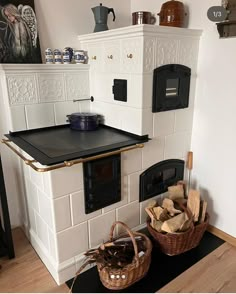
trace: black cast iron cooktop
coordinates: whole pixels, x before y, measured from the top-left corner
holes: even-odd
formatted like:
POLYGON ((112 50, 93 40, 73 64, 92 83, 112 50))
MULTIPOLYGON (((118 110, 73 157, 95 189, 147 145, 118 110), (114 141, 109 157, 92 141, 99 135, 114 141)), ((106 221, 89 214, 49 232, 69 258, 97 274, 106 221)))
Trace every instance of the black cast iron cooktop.
POLYGON ((57 126, 38 129, 15 132, 11 132, 5 136, 36 160, 43 165, 51 165, 60 163, 66 161, 96 155, 101 153, 108 152, 121 148, 137 144, 146 142, 149 140, 148 135, 140 136, 103 125, 100 125, 98 129, 94 131, 78 131, 70 129, 70 125, 64 125, 62 126, 57 126))

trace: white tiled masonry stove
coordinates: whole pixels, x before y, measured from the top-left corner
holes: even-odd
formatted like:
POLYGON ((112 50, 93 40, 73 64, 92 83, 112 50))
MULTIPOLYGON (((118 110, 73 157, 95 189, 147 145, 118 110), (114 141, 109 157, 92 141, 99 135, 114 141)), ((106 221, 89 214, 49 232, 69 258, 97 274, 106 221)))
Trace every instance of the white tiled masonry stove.
MULTIPOLYGON (((139 203, 139 176, 148 168, 156 163, 168 159, 185 159, 190 147, 197 68, 198 50, 201 31, 146 25, 139 25, 130 27, 92 34, 80 36, 81 47, 88 51, 90 65, 1 65, 1 93, 3 97, 2 108, 6 114, 2 119, 1 134, 13 131, 65 124, 67 114, 78 111, 90 110, 104 116, 106 125, 139 135, 148 134, 152 140, 145 144, 144 148, 123 153, 121 157, 121 201, 86 215, 84 209, 84 193, 82 164, 45 173, 39 173, 23 164, 23 174, 21 178, 25 184, 23 199, 24 206, 23 221, 31 243, 58 284, 60 284, 73 277, 83 260, 83 253, 88 249, 98 245, 107 239, 111 224, 116 220, 122 221, 132 228, 137 229, 145 225, 146 215, 144 211, 146 201, 139 203), (152 95, 153 69, 166 64, 179 64, 188 66, 192 70, 189 107, 184 109, 156 113, 152 113, 152 95), (127 79, 127 102, 115 101, 112 92, 113 79, 127 79), (89 98, 91 94, 96 98, 94 103, 87 102, 73 103, 73 99, 89 98)), ((6 148, 2 146, 2 151, 8 158, 13 157, 6 148)), ((18 159, 14 158, 13 166, 18 167, 18 159)), ((154 198, 164 197, 160 195, 154 198)))

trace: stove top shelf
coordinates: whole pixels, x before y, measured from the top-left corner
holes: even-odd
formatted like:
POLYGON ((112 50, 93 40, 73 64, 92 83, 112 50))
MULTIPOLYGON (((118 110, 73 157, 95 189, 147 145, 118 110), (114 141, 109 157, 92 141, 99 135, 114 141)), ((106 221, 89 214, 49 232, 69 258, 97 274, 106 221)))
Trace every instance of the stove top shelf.
POLYGON ((70 125, 64 125, 37 129, 13 132, 4 135, 10 140, 3 140, 3 142, 22 158, 27 164, 31 165, 36 162, 50 167, 39 171, 46 171, 56 169, 51 165, 60 165, 57 168, 71 165, 111 155, 115 153, 119 153, 137 148, 142 148, 144 143, 149 141, 148 135, 140 136, 117 129, 109 127, 101 124, 98 129, 94 131, 78 131, 70 129, 70 125), (10 145, 10 141, 14 143, 34 159, 35 160, 28 160, 10 145), (124 150, 121 148, 127 148, 124 150))

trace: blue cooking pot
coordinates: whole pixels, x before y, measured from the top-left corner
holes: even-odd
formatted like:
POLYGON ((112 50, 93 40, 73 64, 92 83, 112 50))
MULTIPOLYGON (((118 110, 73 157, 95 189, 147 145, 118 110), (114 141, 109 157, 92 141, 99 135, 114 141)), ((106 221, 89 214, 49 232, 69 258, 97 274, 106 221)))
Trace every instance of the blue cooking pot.
POLYGON ((85 131, 92 131, 97 129, 99 125, 99 115, 92 113, 80 112, 82 113, 77 112, 79 113, 72 113, 71 115, 67 115, 68 120, 66 121, 70 122, 70 128, 74 130, 85 131))

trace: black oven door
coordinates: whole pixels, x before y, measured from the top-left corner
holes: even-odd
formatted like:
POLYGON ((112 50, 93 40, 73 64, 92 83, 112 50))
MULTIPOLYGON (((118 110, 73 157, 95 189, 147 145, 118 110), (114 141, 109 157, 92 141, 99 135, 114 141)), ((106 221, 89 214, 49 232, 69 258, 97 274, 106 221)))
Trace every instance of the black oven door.
POLYGON ((84 184, 85 206, 85 213, 87 214, 115 203, 121 201, 121 159, 120 154, 88 162, 83 164, 84 184))

